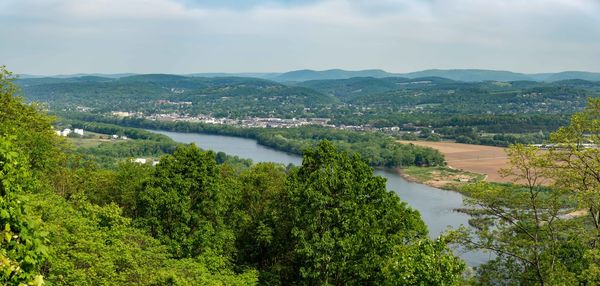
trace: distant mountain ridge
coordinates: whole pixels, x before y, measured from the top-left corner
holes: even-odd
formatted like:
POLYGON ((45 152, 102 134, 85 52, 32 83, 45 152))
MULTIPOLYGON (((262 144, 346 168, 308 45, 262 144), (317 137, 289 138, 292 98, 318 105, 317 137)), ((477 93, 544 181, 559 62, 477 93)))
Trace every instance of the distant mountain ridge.
POLYGON ((375 78, 396 77, 409 78, 413 79, 430 77, 445 78, 457 81, 471 82, 490 81, 559 81, 564 80, 579 79, 591 81, 600 81, 600 73, 573 71, 568 71, 556 73, 550 73, 528 74, 506 71, 475 69, 452 69, 448 70, 436 69, 426 70, 408 73, 391 73, 381 70, 369 70, 349 71, 337 69, 320 71, 310 70, 301 70, 284 73, 270 79, 281 82, 299 82, 313 80, 347 79, 355 77, 370 77, 375 78))
MULTIPOLYGON (((553 73, 541 73, 531 74, 519 73, 508 71, 477 69, 433 69, 407 73, 390 73, 380 69, 356 70, 356 71, 337 69, 323 70, 321 71, 306 69, 279 73, 202 73, 184 74, 181 76, 198 77, 206 77, 210 78, 219 77, 248 77, 264 79, 285 83, 286 82, 301 82, 315 80, 328 80, 347 79, 359 77, 384 78, 388 77, 417 78, 424 78, 428 77, 437 78, 446 78, 451 80, 467 82, 496 81, 527 81, 550 82, 568 80, 577 80, 600 81, 600 73, 577 71, 568 71, 553 73)), ((101 77, 106 78, 121 78, 139 75, 131 73, 122 73, 120 74, 81 74, 49 76, 49 78, 101 77)), ((23 79, 36 78, 47 78, 45 76, 28 75, 24 74, 19 77, 23 79)))
POLYGON ((287 72, 271 78, 273 80, 281 82, 300 81, 316 80, 331 79, 345 79, 357 77, 371 77, 375 78, 392 77, 397 75, 381 70, 377 69, 365 70, 351 71, 339 69, 334 69, 319 71, 304 69, 306 70, 299 70, 287 72))
POLYGON ((45 75, 19 74, 18 76, 22 79, 41 78, 59 78, 64 79, 68 78, 89 77, 113 78, 118 78, 136 75, 135 73, 117 73, 113 74, 91 73, 78 73, 76 74, 53 75, 49 76, 45 75))

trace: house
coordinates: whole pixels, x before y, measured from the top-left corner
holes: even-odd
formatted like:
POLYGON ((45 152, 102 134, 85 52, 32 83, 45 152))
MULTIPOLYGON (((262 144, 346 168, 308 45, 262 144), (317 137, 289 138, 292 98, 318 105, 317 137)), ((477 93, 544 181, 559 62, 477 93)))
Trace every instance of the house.
POLYGON ((119 137, 119 135, 113 134, 112 137, 112 139, 118 139, 119 137))
POLYGON ((132 114, 128 112, 116 111, 118 112, 112 112, 112 115, 118 117, 127 117, 132 116, 132 114))
POLYGON ((61 133, 61 135, 66 137, 67 136, 72 132, 72 130, 68 128, 64 129, 61 133))
POLYGON ((142 158, 137 158, 133 160, 134 163, 145 164, 146 164, 147 160, 148 159, 142 158))
POLYGON ((84 134, 84 130, 82 129, 75 128, 73 132, 76 134, 80 135, 81 136, 85 135, 84 134))

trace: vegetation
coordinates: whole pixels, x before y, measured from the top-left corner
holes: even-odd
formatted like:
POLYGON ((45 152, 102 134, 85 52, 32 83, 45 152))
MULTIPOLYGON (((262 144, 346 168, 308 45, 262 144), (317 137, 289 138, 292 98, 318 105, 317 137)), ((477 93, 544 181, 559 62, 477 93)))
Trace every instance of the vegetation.
POLYGON ((434 167, 422 167, 411 166, 399 170, 403 176, 409 180, 412 180, 417 182, 435 186, 441 188, 454 190, 465 193, 465 189, 461 186, 473 183, 483 181, 485 177, 484 175, 469 172, 465 171, 442 166, 434 167))
MULTIPOLYGON (((53 132, 50 125, 51 119, 13 95, 15 91, 9 73, 2 71, 0 81, 3 109, 0 118, 0 219, 4 228, 0 252, 0 281, 5 284, 56 285, 300 285, 316 284, 345 285, 413 284, 457 285, 465 265, 451 253, 443 239, 432 241, 427 236, 427 230, 419 215, 385 187, 385 180, 374 175, 373 170, 358 155, 340 151, 332 143, 325 141, 305 152, 302 166, 288 169, 275 164, 257 164, 249 168, 237 169, 227 163, 217 164, 218 155, 191 145, 178 145, 173 153, 162 156, 157 166, 122 161, 113 169, 102 168, 92 160, 81 160, 81 155, 53 132), (29 111, 17 122, 12 118, 29 111), (48 122, 42 127, 38 122, 48 122)), ((139 140, 151 135, 141 132, 139 140)), ((97 128, 115 128, 103 125, 97 128)))
POLYGON ((598 214, 597 201, 599 180, 598 173, 599 144, 598 132, 600 108, 600 99, 590 100, 585 110, 574 115, 569 125, 552 134, 551 138, 554 144, 549 151, 543 151, 538 148, 519 145, 512 146, 509 152, 512 167, 502 172, 523 186, 519 188, 509 188, 498 185, 478 184, 466 187, 471 196, 467 203, 476 206, 475 231, 464 229, 458 232, 458 240, 466 247, 493 251, 497 257, 478 269, 475 284, 488 285, 571 285, 575 284, 594 285, 598 283, 598 214), (581 217, 587 213, 588 219, 581 217))
POLYGON ((541 143, 547 140, 550 132, 568 123, 568 116, 584 108, 587 97, 597 97, 600 93, 600 86, 598 82, 580 80, 567 80, 552 82, 516 81, 504 82, 491 81, 477 82, 463 82, 437 77, 404 78, 394 77, 360 77, 345 79, 315 80, 285 85, 263 79, 230 77, 214 78, 189 77, 169 75, 136 75, 117 79, 96 77, 24 79, 17 81, 30 101, 45 102, 52 111, 85 112, 103 115, 116 111, 135 112, 139 115, 176 114, 193 116, 200 115, 244 119, 251 116, 292 118, 307 117, 330 118, 332 123, 338 126, 362 126, 367 128, 397 127, 401 129, 393 134, 407 138, 417 135, 428 140, 449 139, 464 143, 504 146, 515 144, 541 143), (434 135, 427 131, 435 130, 434 135))
MULTIPOLYGON (((91 160, 100 167, 113 169, 117 166, 119 162, 136 158, 149 158, 157 161, 163 155, 173 153, 179 144, 166 136, 135 128, 131 128, 110 124, 95 122, 87 122, 76 120, 69 120, 62 118, 54 124, 63 128, 80 128, 85 130, 88 134, 93 132, 98 136, 105 139, 96 140, 87 136, 81 137, 69 137, 70 140, 78 145, 76 152, 79 155, 85 160, 91 160), (115 134, 119 139, 109 139, 115 134)), ((218 164, 227 163, 238 168, 251 166, 251 160, 228 155, 219 151, 216 155, 218 164)))
MULTIPOLYGON (((81 126, 105 134, 120 134, 132 137, 131 141, 75 150, 51 130, 52 119, 42 113, 38 104, 27 105, 18 97, 10 74, 3 69, 0 78, 0 219, 3 229, 0 241, 0 281, 5 284, 92 285, 105 284, 128 285, 365 285, 595 285, 600 283, 600 224, 599 189, 600 99, 591 99, 582 111, 584 98, 597 95, 598 83, 577 81, 551 83, 508 82, 461 83, 437 78, 419 80, 379 79, 388 83, 359 92, 347 82, 311 82, 315 87, 289 87, 265 81, 234 78, 210 80, 158 75, 109 80, 94 78, 29 82, 47 96, 51 84, 57 98, 50 98, 51 108, 78 109, 67 102, 77 100, 98 111, 108 107, 101 96, 91 99, 85 86, 97 86, 90 90, 99 95, 118 87, 128 92, 114 94, 112 100, 129 97, 141 88, 153 87, 157 99, 170 91, 172 98, 200 102, 213 113, 240 116, 255 114, 291 116, 295 114, 330 116, 339 122, 391 126, 407 123, 434 141, 432 129, 446 137, 511 143, 549 138, 548 150, 517 144, 510 148, 511 167, 502 172, 516 182, 512 185, 477 183, 459 187, 469 194, 473 228, 458 229, 432 241, 420 216, 385 188, 385 180, 374 175, 368 164, 379 166, 442 165, 443 159, 429 150, 393 144, 393 137, 375 133, 362 133, 311 127, 284 129, 244 129, 197 124, 109 118, 100 113, 81 113, 68 118, 70 126, 81 126), (224 154, 203 151, 192 145, 178 145, 164 137, 128 127, 158 128, 178 131, 215 133, 255 138, 266 145, 304 155, 302 167, 286 167, 270 163, 234 165, 224 154), (464 263, 452 254, 447 243, 494 252, 495 256, 463 281, 464 263), (119 158, 140 154, 161 157, 157 167, 120 160, 104 165, 101 158, 119 158), (271 99, 261 97, 264 90, 293 109, 252 110, 271 99), (249 108, 221 103, 222 95, 242 97, 250 93, 253 103, 241 99, 249 108), (548 135, 571 113, 576 112, 569 124, 548 135), (64 89, 74 88, 68 99, 61 99, 64 89), (529 135, 507 133, 527 131, 529 135), (310 104, 309 111, 298 107, 310 104)), ((122 101, 132 110, 165 111, 152 101, 122 101)), ((176 112, 200 112, 186 107, 175 107, 176 112)), ((356 86, 367 86, 373 79, 361 80, 356 86)), ((416 172, 425 179, 432 174, 416 172)))
MULTIPOLYGON (((81 121, 92 122, 82 126, 102 126, 102 122, 110 123, 113 128, 119 128, 113 124, 117 125, 158 130, 166 130, 180 132, 192 132, 225 135, 244 137, 256 139, 258 143, 267 146, 283 151, 301 155, 305 149, 312 147, 322 140, 328 140, 342 150, 359 153, 363 159, 367 160, 371 166, 390 167, 413 166, 435 166, 444 165, 444 158, 438 151, 431 148, 417 146, 409 144, 398 144, 393 137, 379 133, 346 131, 314 126, 309 126, 294 128, 238 128, 230 126, 226 126, 198 123, 155 121, 140 119, 106 117, 89 114, 70 114, 59 113, 63 116, 81 121)), ((147 131, 135 131, 148 133, 147 131)))

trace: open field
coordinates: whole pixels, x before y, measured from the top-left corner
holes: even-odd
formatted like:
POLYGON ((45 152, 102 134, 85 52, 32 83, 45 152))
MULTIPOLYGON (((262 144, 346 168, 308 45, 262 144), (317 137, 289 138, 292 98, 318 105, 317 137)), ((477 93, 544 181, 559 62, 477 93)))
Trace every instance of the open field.
POLYGON ((76 147, 95 147, 103 143, 107 143, 114 142, 116 141, 108 139, 90 138, 66 138, 76 147))
POLYGON ((85 137, 66 137, 68 141, 69 141, 76 147, 95 147, 103 143, 111 143, 116 141, 107 138, 111 135, 98 133, 87 131, 85 131, 85 137))
POLYGON ((448 142, 414 141, 405 141, 403 140, 399 143, 412 144, 429 147, 439 150, 445 157, 447 162, 450 167, 476 173, 483 174, 487 176, 486 180, 496 182, 510 182, 511 179, 503 178, 498 174, 498 170, 508 167, 508 160, 505 152, 505 148, 489 146, 476 145, 448 142))

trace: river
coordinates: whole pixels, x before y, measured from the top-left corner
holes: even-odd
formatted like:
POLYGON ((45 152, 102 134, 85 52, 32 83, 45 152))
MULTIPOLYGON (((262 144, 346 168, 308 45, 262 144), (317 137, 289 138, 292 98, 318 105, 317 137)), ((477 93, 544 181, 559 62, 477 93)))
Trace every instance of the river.
MULTIPOLYGON (((433 239, 449 227, 456 228, 462 225, 468 225, 469 215, 453 211, 455 209, 464 207, 462 195, 456 192, 443 190, 407 181, 396 173, 389 170, 376 170, 375 174, 387 178, 387 188, 394 191, 401 199, 420 212, 422 218, 429 228, 430 235, 433 239)), ((147 130, 168 136, 177 142, 186 143, 194 143, 199 147, 205 149, 251 159, 255 162, 274 162, 286 165, 290 164, 300 165, 302 160, 300 156, 280 151, 260 145, 253 139, 242 138, 229 136, 192 133, 185 133, 147 130)), ((466 252, 459 250, 455 250, 456 254, 462 258, 471 266, 477 266, 490 259, 490 255, 480 252, 466 252)))

